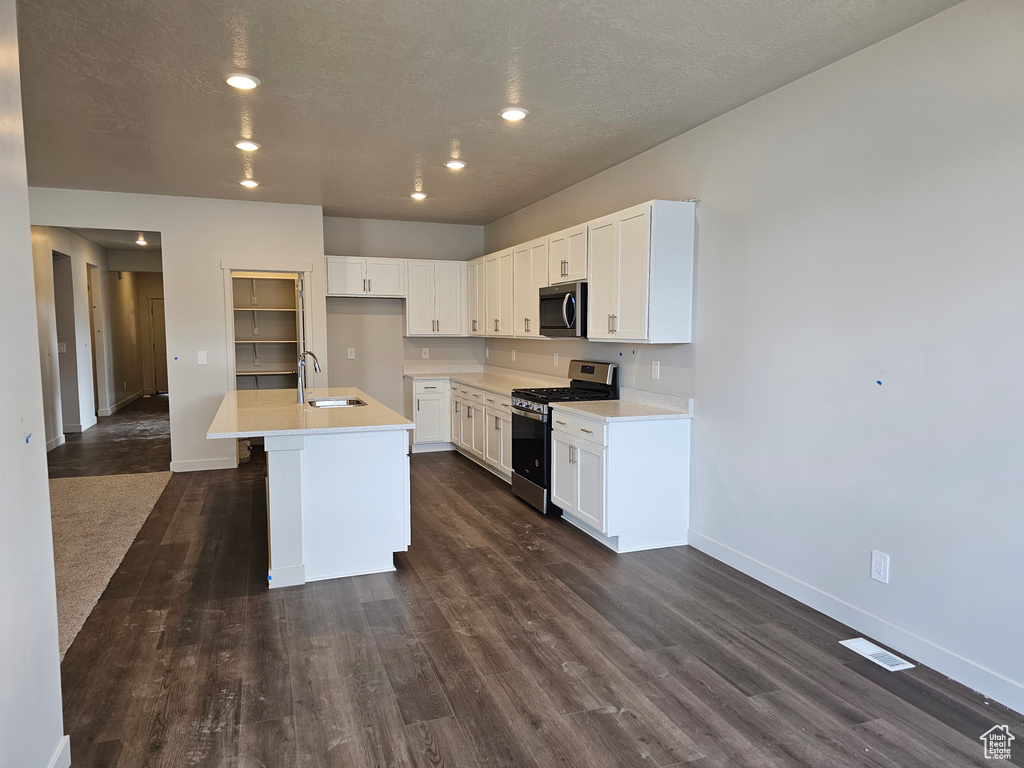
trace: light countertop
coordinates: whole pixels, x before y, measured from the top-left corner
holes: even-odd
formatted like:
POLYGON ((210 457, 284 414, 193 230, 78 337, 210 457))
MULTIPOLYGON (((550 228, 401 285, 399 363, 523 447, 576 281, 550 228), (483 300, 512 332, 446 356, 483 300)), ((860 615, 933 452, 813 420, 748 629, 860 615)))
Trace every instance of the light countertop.
POLYGON ((691 418, 691 414, 686 410, 667 409, 630 401, 618 400, 606 400, 602 401, 591 401, 560 403, 551 403, 551 409, 571 414, 576 414, 604 422, 627 421, 641 421, 671 419, 684 419, 691 418))
POLYGON ((239 390, 227 392, 207 433, 208 439, 317 434, 395 430, 413 430, 413 423, 356 388, 316 388, 307 390, 307 403, 297 404, 295 388, 276 390, 239 390), (308 405, 308 400, 316 397, 355 397, 365 402, 365 406, 337 408, 315 408, 308 405))
POLYGON ((450 381, 502 395, 510 395, 513 389, 545 387, 567 387, 570 381, 565 378, 525 372, 512 371, 508 369, 496 368, 473 372, 427 372, 420 371, 404 374, 405 378, 416 380, 429 379, 449 379, 450 381))

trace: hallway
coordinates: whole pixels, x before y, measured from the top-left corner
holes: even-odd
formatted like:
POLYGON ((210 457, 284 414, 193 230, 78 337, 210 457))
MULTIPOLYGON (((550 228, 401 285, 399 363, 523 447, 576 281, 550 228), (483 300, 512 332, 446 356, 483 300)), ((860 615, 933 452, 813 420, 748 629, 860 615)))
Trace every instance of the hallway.
POLYGON ((67 433, 65 443, 46 454, 50 478, 146 473, 168 471, 171 459, 168 394, 164 393, 138 399, 109 417, 99 417, 97 425, 82 433, 67 433))

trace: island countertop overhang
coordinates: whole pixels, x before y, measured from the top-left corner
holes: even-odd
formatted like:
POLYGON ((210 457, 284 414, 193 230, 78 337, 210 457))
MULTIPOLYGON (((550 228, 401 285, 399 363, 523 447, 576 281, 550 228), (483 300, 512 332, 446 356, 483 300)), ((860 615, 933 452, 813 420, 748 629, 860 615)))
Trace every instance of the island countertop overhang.
POLYGON ((413 430, 413 423, 356 388, 351 387, 307 389, 307 403, 297 404, 295 389, 271 390, 232 390, 226 393, 207 433, 207 439, 352 433, 376 431, 413 430), (314 408, 308 404, 308 400, 323 397, 356 397, 367 404, 363 406, 339 408, 314 408))

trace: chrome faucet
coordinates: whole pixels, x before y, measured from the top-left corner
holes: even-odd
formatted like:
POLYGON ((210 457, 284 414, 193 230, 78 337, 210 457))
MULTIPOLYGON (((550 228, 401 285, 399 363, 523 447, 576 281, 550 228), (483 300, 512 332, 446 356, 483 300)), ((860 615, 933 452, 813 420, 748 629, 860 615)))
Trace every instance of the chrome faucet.
POLYGON ((305 389, 305 377, 306 355, 312 358, 315 372, 320 374, 321 370, 316 355, 310 351, 305 351, 299 356, 298 363, 298 387, 297 402, 301 404, 305 402, 304 387, 305 389))

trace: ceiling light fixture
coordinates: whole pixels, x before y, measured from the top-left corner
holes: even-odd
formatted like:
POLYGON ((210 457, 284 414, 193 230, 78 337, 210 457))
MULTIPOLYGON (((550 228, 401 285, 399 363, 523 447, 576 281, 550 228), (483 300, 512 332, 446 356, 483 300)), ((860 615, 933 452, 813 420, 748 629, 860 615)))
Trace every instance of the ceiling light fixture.
POLYGON ((499 114, 506 120, 513 122, 519 121, 525 118, 530 113, 525 108, 517 107, 507 107, 509 108, 502 109, 499 114))
POLYGON ((240 90, 251 90, 260 85, 261 81, 257 78, 249 75, 238 73, 228 74, 225 79, 228 85, 240 90))
POLYGON ((425 193, 417 191, 410 194, 413 199, 418 200, 424 200, 427 196, 425 193))
POLYGON ((136 244, 142 246, 146 246, 148 244, 143 233, 140 232, 137 241, 136 239, 136 244))
POLYGON ((250 140, 242 140, 235 143, 235 146, 239 149, 248 152, 253 152, 260 149, 261 145, 250 140))
POLYGON ((259 186, 258 182, 252 179, 245 179, 238 182, 243 186, 249 188, 254 188, 259 186))
POLYGON ((444 165, 448 168, 452 170, 460 170, 466 167, 466 162, 456 159, 445 161, 444 165))

